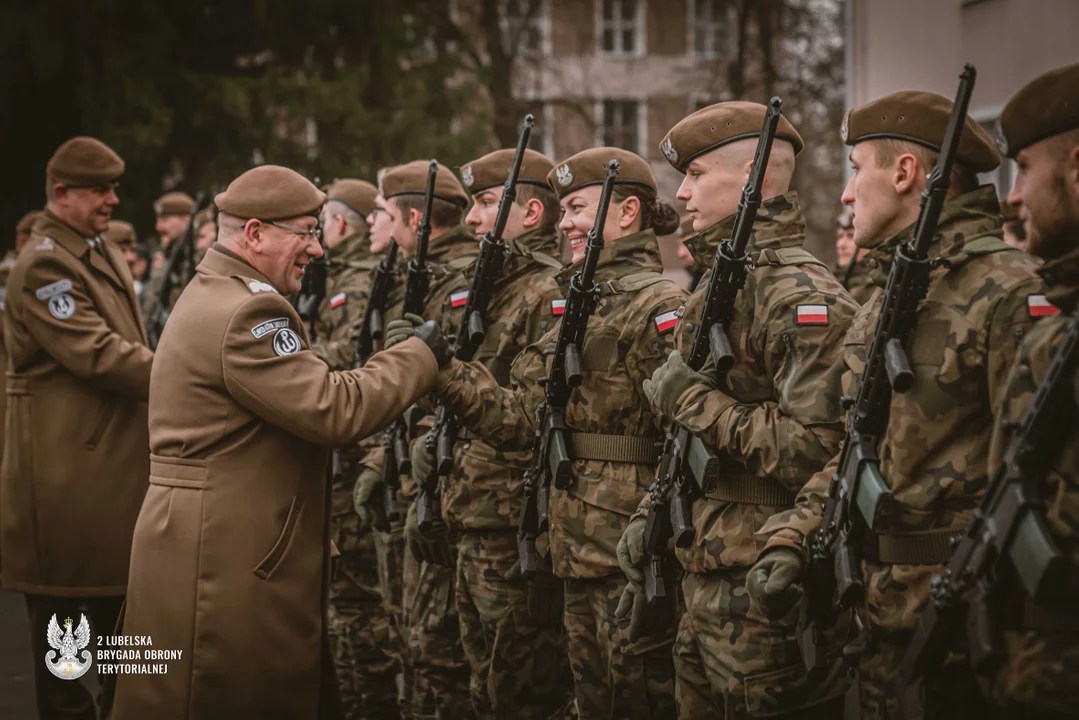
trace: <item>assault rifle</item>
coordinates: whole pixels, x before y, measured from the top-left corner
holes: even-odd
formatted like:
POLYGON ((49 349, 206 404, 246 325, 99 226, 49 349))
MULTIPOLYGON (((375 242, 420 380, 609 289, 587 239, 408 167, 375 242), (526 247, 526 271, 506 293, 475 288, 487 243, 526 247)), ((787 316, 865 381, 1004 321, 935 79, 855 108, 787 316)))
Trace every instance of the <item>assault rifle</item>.
POLYGON ((930 601, 919 616, 911 642, 900 663, 896 684, 903 715, 912 720, 931 717, 934 701, 945 690, 933 682, 965 629, 970 662, 976 674, 992 673, 1003 654, 998 608, 1003 578, 1012 577, 1011 565, 1027 596, 1034 602, 1064 599, 1073 568, 1055 544, 1046 525, 1045 508, 1039 491, 1064 445, 1064 433, 1075 427, 1076 411, 1072 392, 1079 360, 1079 314, 1072 319, 1061 343, 981 503, 956 548, 944 573, 933 580, 930 601))
MULTIPOLYGON (((737 298, 747 279, 749 258, 746 250, 762 198, 762 187, 781 112, 782 101, 776 96, 769 101, 751 169, 738 204, 731 237, 719 243, 693 344, 687 359, 688 366, 699 371, 711 356, 720 379, 733 367, 735 357, 726 331, 734 315, 737 298)), ((664 563, 669 541, 673 535, 677 547, 686 548, 693 542, 692 503, 702 487, 713 479, 717 463, 716 453, 683 427, 675 424, 667 435, 656 478, 649 490, 651 506, 644 533, 644 555, 645 597, 650 606, 671 595, 664 578, 664 563)))
POLYGON ((568 452, 568 429, 566 425, 566 409, 573 389, 580 386, 583 378, 580 354, 589 318, 599 303, 599 289, 593 279, 603 245, 603 230, 616 178, 620 170, 620 163, 612 159, 608 164, 594 223, 588 235, 585 255, 581 267, 572 277, 549 376, 539 379, 545 390, 541 421, 535 435, 531 463, 523 478, 523 502, 518 525, 518 546, 520 567, 523 577, 531 580, 537 569, 535 545, 537 537, 548 526, 549 486, 552 481, 558 489, 566 489, 572 484, 571 467, 572 461, 568 452))
POLYGON ((862 542, 867 532, 887 533, 894 522, 898 507, 879 470, 878 445, 888 427, 892 392, 905 393, 913 386, 914 376, 904 349, 914 329, 918 308, 927 293, 933 261, 928 256, 949 187, 949 179, 977 75, 974 67, 968 64, 961 75, 957 96, 944 136, 938 161, 928 178, 912 240, 897 247, 885 290, 884 300, 856 397, 843 399, 844 408, 854 408, 848 422, 837 471, 832 478, 820 528, 810 538, 810 552, 797 636, 807 671, 814 678, 827 669, 829 662, 825 629, 832 625, 840 610, 847 610, 863 598, 865 591, 860 568, 862 542))
MULTIPOLYGON (((403 314, 423 315, 426 298, 430 284, 431 270, 427 262, 428 244, 431 232, 431 212, 439 161, 431 159, 424 200, 422 218, 418 229, 416 253, 408 262, 403 314)), ((399 516, 396 500, 396 494, 400 486, 400 476, 411 473, 411 463, 408 444, 409 425, 405 418, 411 412, 406 410, 406 415, 397 419, 383 435, 384 458, 382 469, 382 480, 384 515, 389 520, 397 520, 399 516)))
POLYGON ((197 196, 190 218, 181 239, 170 248, 163 277, 155 303, 148 316, 146 322, 149 345, 152 349, 156 349, 169 314, 171 296, 175 288, 189 281, 194 274, 189 270, 186 279, 181 277, 182 269, 185 265, 191 268, 194 257, 194 227, 195 217, 209 204, 209 198, 206 193, 200 192, 197 196))
MULTIPOLYGON (((516 197, 516 185, 535 117, 529 113, 524 119, 509 174, 503 188, 494 225, 483 237, 470 288, 454 343, 454 358, 466 362, 471 360, 483 342, 486 334, 487 309, 494 293, 495 284, 501 276, 505 258, 506 247, 502 237, 511 207, 516 197)), ((433 428, 426 438, 426 451, 436 458, 436 472, 421 481, 417 498, 417 518, 420 529, 427 531, 437 513, 438 499, 438 477, 449 475, 452 469, 454 444, 459 432, 459 425, 455 417, 442 406, 437 409, 433 428)))
MULTIPOLYGON (((317 342, 317 326, 319 319, 320 306, 326 294, 327 277, 330 260, 328 252, 324 246, 322 256, 310 260, 303 276, 295 307, 300 317, 307 327, 310 343, 317 342)), ((321 245, 322 239, 322 219, 320 214, 316 224, 316 238, 321 245)), ((320 184, 317 177, 314 181, 316 188, 320 184)))

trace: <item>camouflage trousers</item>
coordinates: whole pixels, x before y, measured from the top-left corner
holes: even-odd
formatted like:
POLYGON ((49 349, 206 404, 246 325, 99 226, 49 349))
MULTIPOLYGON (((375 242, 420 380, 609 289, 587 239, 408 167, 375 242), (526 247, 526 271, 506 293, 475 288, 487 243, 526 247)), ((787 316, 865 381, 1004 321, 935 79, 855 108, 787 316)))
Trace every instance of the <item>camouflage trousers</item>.
POLYGON ((623 575, 593 579, 566 579, 564 624, 568 636, 570 665, 572 670, 577 709, 581 720, 608 718, 652 720, 675 717, 674 674, 671 651, 674 634, 657 638, 649 637, 629 642, 630 616, 619 620, 614 614, 627 581, 623 575))
POLYGON ((389 638, 390 651, 394 658, 395 682, 399 715, 403 718, 411 717, 411 669, 406 639, 407 635, 406 619, 403 610, 403 595, 405 546, 402 521, 393 524, 389 532, 372 531, 383 611, 388 619, 390 627, 389 638))
POLYGON ((350 512, 333 518, 332 533, 342 555, 336 560, 334 575, 330 585, 329 635, 346 718, 396 717, 397 713, 397 696, 395 685, 394 628, 382 604, 373 537, 357 515, 350 512))
MULTIPOLYGON (((902 720, 895 683, 899 664, 912 636, 912 631, 918 616, 928 600, 930 581, 945 569, 939 565, 918 565, 880 564, 863 561, 863 571, 866 582, 866 599, 858 610, 863 626, 865 651, 860 656, 857 666, 857 691, 863 717, 902 720)), ((966 658, 954 654, 933 680, 944 691, 937 694, 934 712, 937 717, 957 719, 972 718, 985 720, 987 709, 966 658)))
POLYGON ((677 697, 680 718, 722 718, 730 720, 754 717, 841 719, 845 686, 842 667, 837 658, 827 678, 817 683, 809 683, 795 635, 797 610, 778 622, 766 619, 751 602, 745 587, 747 570, 739 569, 705 574, 687 573, 682 582, 685 605, 674 646, 677 697))
POLYGON ((996 716, 1032 718, 1051 717, 1079 717, 1079 635, 1073 630, 1016 630, 1004 632, 1004 662, 992 681, 983 683, 983 687, 994 707, 996 716))
POLYGON ((471 669, 470 691, 475 712, 481 718, 529 718, 542 719, 563 716, 566 706, 572 701, 572 679, 569 668, 566 640, 560 617, 553 622, 543 622, 533 619, 529 610, 529 582, 522 580, 506 580, 505 575, 518 558, 516 533, 510 531, 498 533, 465 532, 459 536, 456 584, 456 606, 459 617, 463 647, 471 669))
POLYGON ((455 603, 455 569, 417 561, 406 548, 404 555, 404 592, 409 660, 412 674, 411 713, 416 720, 431 718, 463 719, 473 717, 469 688, 469 668, 461 642, 460 629, 455 603))

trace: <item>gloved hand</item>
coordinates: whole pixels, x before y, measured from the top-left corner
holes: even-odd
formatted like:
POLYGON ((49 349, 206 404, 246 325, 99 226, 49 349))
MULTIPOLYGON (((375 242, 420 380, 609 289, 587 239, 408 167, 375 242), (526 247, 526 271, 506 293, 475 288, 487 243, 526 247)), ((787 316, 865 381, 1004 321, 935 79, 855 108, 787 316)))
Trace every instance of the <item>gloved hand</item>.
POLYGON ((802 589, 798 583, 803 569, 803 561, 800 553, 789 548, 780 547, 769 550, 762 555, 750 570, 747 579, 747 590, 752 600, 766 617, 775 620, 785 617, 795 606, 802 597, 802 589))
POLYGON ((646 525, 646 517, 633 518, 617 544, 616 555, 619 565, 631 584, 640 587, 644 585, 644 575, 641 565, 643 561, 644 549, 644 533, 646 525))
POLYGON ((425 433, 414 441, 410 453, 410 455, 413 481, 420 485, 425 484, 435 471, 435 459, 431 453, 426 449, 426 440, 429 434, 425 433))
MULTIPOLYGON (((546 570, 538 570, 528 582, 528 609, 530 618, 537 623, 546 624, 552 624, 561 621, 564 611, 564 582, 546 570)), ((519 581, 523 580, 519 560, 514 562, 504 577, 507 581, 519 581)))
POLYGON ((417 328, 421 326, 425 322, 423 318, 414 314, 406 313, 403 318, 391 321, 386 325, 383 336, 384 340, 384 348, 388 349, 401 342, 415 336, 417 328))
POLYGON ((454 567, 456 559, 455 548, 451 546, 448 531, 442 519, 436 519, 428 531, 424 532, 419 528, 416 505, 414 501, 410 506, 407 514, 404 533, 407 546, 416 560, 450 568, 454 567))
POLYGON ((417 337, 427 345, 434 355, 440 369, 446 366, 452 359, 452 350, 450 342, 442 333, 440 328, 432 321, 425 321, 420 316, 412 314, 405 314, 404 318, 392 321, 387 325, 384 334, 384 348, 388 349, 412 337, 417 337))
POLYGON ((685 391, 695 385, 701 384, 713 389, 717 387, 713 376, 692 370, 684 361, 679 351, 673 351, 663 366, 656 369, 651 379, 646 379, 643 383, 643 390, 648 400, 666 416, 673 420, 679 411, 678 400, 685 391))
POLYGON ((378 472, 369 468, 364 468, 360 473, 355 484, 353 494, 353 506, 355 511, 364 522, 373 526, 377 529, 384 532, 389 529, 389 524, 384 515, 376 491, 381 485, 381 478, 378 472))

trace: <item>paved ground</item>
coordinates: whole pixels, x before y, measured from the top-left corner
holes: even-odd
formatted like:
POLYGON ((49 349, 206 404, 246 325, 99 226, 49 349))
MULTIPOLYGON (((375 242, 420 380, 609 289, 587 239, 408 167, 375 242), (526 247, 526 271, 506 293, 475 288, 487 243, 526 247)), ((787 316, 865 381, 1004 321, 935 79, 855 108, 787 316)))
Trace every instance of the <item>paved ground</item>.
POLYGON ((33 688, 33 670, 25 606, 22 594, 0 592, 0 718, 15 720, 31 720, 37 716, 33 688))

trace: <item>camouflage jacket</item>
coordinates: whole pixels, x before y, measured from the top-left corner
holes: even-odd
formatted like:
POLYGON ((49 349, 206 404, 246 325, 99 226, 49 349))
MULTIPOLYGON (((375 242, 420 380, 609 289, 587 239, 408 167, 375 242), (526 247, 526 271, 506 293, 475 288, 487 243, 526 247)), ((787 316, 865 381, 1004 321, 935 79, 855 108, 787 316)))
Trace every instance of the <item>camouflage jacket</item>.
MULTIPOLYGON (((465 272, 474 262, 479 246, 475 233, 468 226, 461 225, 430 239, 428 254, 431 277, 423 314, 424 319, 435 321, 447 336, 456 334, 471 282, 465 272)), ((407 259, 398 259, 401 270, 401 280, 391 292, 384 315, 385 324, 402 316, 407 278, 407 259)), ((383 461, 383 450, 380 443, 369 450, 361 460, 362 466, 381 472, 383 461)), ((403 507, 415 497, 417 491, 410 477, 402 476, 398 501, 403 507)), ((430 428, 431 422, 428 418, 416 432, 421 434, 430 428)))
MULTIPOLYGON (((1002 243, 998 201, 993 186, 984 186, 945 204, 930 251, 934 264, 926 297, 918 308, 915 329, 905 348, 916 379, 912 390, 892 396, 889 423, 879 448, 882 473, 900 508, 894 534, 962 528, 986 487, 992 415, 1000 400, 1005 376, 1017 353, 1020 341, 1033 324, 1032 300, 1044 292, 1033 258, 1002 243)), ((769 536, 768 544, 803 548, 803 539, 819 525, 821 506, 838 463, 838 455, 803 487, 794 510, 772 519, 761 532, 769 536)), ((843 394, 854 397, 884 298, 880 291, 857 314, 843 342, 843 394)), ((866 261, 875 261, 873 280, 878 288, 885 285, 896 246, 912 238, 912 225, 870 251, 866 261)), ((893 627, 910 627, 920 603, 905 604, 901 618, 876 617, 875 623, 893 627)), ((940 566, 922 565, 927 571, 940 566)))
MULTIPOLYGON (((676 284, 662 277, 657 240, 650 229, 608 244, 601 253, 594 278, 601 290, 600 304, 589 320, 581 353, 584 381, 572 394, 565 419, 573 435, 571 442, 573 485, 567 490, 550 489, 550 547, 554 573, 561 578, 594 578, 620 573, 614 550, 640 499, 654 477, 656 462, 641 463, 595 459, 604 453, 591 451, 591 459, 584 459, 583 447, 600 445, 597 435, 633 438, 652 453, 663 436, 663 427, 643 393, 642 384, 664 361, 674 346, 673 317, 687 296, 676 284)), ((452 363, 442 374, 438 395, 466 426, 497 448, 514 451, 531 448, 545 392, 538 381, 547 373, 561 326, 558 322, 538 341, 521 353, 512 365, 510 388, 501 387, 483 363, 452 363)), ((557 276, 564 293, 577 266, 570 265, 557 276)))
MULTIPOLYGON (((1079 697, 1074 690, 1079 677, 1079 648, 1073 631, 1031 630, 1020 617, 1003 618, 1005 627, 1013 628, 1005 637, 1006 658, 991 687, 992 699, 999 704, 1014 707, 1018 705, 1029 711, 1054 712, 1073 716, 1079 713, 1079 697)), ((1063 313, 1039 321, 1024 340, 1019 356, 1009 375, 993 435, 989 465, 996 470, 1010 441, 1009 423, 1021 420, 1046 372, 1079 305, 1079 254, 1078 250, 1065 257, 1045 264, 1039 271, 1048 286, 1047 296, 1063 313)), ((1038 489, 1046 503, 1048 526, 1059 549, 1072 560, 1073 574, 1079 566, 1079 431, 1075 419, 1077 410, 1073 408, 1069 427, 1061 439, 1061 454, 1056 458, 1046 482, 1038 489)), ((1048 608, 1058 614, 1073 615, 1073 601, 1048 608)))
MULTIPOLYGON (((721 470, 718 481, 694 502, 693 514, 696 537, 692 547, 676 551, 686 571, 698 573, 756 563, 760 548, 755 534, 775 512, 792 507, 798 490, 837 453, 843 435, 839 363, 841 342, 858 308, 826 266, 803 249, 805 224, 795 192, 766 200, 759 209, 747 250, 753 261, 746 283, 737 299, 734 318, 728 330, 735 353, 735 364, 718 391, 701 384, 690 388, 681 396, 675 420, 720 452, 721 470)), ((677 332, 679 349, 688 357, 711 275, 710 269, 688 302, 677 332)), ((692 240, 692 253, 710 266, 719 242, 731 235, 733 215, 706 230, 692 240)))
POLYGON ((860 306, 868 303, 876 287, 873 282, 873 271, 875 267, 875 260, 871 262, 871 258, 865 257, 851 269, 849 277, 846 275, 847 267, 836 267, 834 274, 841 282, 847 278, 847 292, 860 306))
MULTIPOLYGON (((182 242, 182 238, 172 242, 167 249, 162 249, 163 259, 159 266, 150 268, 147 286, 143 293, 142 300, 142 312, 144 319, 149 318, 157 303, 161 287, 164 282, 170 252, 175 248, 177 244, 182 242)), ((166 321, 168 315, 171 311, 190 278, 187 273, 188 264, 181 262, 180 270, 176 273, 170 293, 165 314, 166 321)), ((194 262, 189 267, 194 268, 194 262)))
POLYGON ((378 263, 378 259, 372 257, 366 231, 345 237, 340 244, 330 252, 326 293, 320 305, 316 327, 318 341, 311 349, 333 370, 347 370, 352 368, 355 344, 349 339, 352 323, 361 317, 366 308, 370 290, 371 272, 378 263))
MULTIPOLYGON (((510 385, 510 370, 513 360, 528 346, 540 339, 556 322, 560 309, 552 301, 563 296, 554 276, 562 267, 552 256, 558 253, 557 234, 534 231, 507 243, 506 259, 502 275, 497 282, 488 310, 489 322, 485 341, 473 359, 485 365, 497 383, 504 387, 510 385)), ((530 451, 499 451, 481 439, 470 437, 456 443, 454 471, 442 484, 442 507, 444 520, 454 529, 476 531, 515 530, 520 507, 521 481, 530 457, 530 451)))

